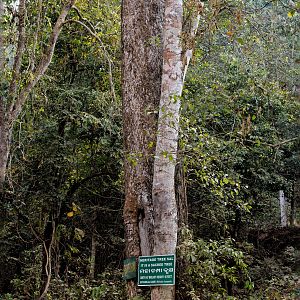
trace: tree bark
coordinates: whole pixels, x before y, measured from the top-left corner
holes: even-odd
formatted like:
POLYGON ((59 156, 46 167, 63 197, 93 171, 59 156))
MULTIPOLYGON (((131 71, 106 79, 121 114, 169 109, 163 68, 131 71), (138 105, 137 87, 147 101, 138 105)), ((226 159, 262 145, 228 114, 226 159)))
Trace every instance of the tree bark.
MULTIPOLYGON (((160 95, 162 64, 162 30, 164 6, 164 0, 123 0, 122 5, 122 50, 123 54, 122 61, 123 66, 122 71, 123 124, 124 128, 125 168, 125 193, 124 216, 126 247, 126 257, 137 257, 141 255, 150 255, 153 247, 153 217, 152 194, 153 160, 157 123, 157 113, 160 95)), ((128 281, 128 293, 130 299, 137 294, 135 281, 128 281)))
MULTIPOLYGON (((153 255, 175 254, 177 242, 177 209, 175 193, 175 171, 177 152, 177 147, 179 128, 179 122, 180 98, 182 90, 183 81, 182 66, 182 49, 181 42, 183 11, 183 4, 181 0, 165 0, 165 12, 163 42, 163 70, 161 90, 161 94, 156 151, 154 163, 153 189, 152 193, 155 216, 154 237, 154 246, 153 255)), ((175 298, 175 286, 169 286, 165 287, 154 287, 151 292, 151 300, 170 300, 175 298)))

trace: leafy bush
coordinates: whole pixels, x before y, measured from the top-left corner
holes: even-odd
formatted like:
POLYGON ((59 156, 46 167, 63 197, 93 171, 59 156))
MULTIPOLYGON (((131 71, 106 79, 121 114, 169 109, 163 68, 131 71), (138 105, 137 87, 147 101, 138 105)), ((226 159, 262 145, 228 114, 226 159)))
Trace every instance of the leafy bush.
POLYGON ((119 300, 126 299, 126 294, 125 283, 122 278, 122 274, 120 270, 111 270, 109 269, 104 272, 98 276, 98 278, 92 281, 86 278, 80 278, 78 275, 78 281, 75 281, 71 284, 67 284, 61 280, 56 279, 52 281, 51 288, 48 294, 48 299, 65 300, 75 300, 79 299, 94 300, 119 300))
POLYGON ((182 290, 186 294, 183 299, 201 300, 212 299, 236 299, 233 295, 233 286, 238 287, 242 287, 248 290, 252 289, 253 285, 248 273, 248 266, 246 262, 247 258, 242 251, 235 246, 235 241, 230 238, 217 241, 199 239, 196 241, 193 240, 191 232, 185 229, 183 241, 178 248, 179 259, 183 261, 184 269, 184 274, 180 279, 179 285, 182 285, 182 290))

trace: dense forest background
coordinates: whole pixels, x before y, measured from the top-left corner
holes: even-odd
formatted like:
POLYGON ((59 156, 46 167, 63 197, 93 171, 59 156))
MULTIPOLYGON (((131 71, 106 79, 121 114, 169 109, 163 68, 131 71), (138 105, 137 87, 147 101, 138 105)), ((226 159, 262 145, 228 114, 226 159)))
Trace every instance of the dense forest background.
MULTIPOLYGON (((197 36, 193 41, 194 57, 188 72, 182 97, 178 168, 178 185, 186 198, 188 218, 181 219, 177 258, 178 266, 177 299, 299 299, 300 295, 300 97, 299 69, 300 55, 300 1, 226 0, 205 1, 197 36), (283 190, 287 200, 288 226, 280 227, 279 190, 283 190)), ((61 32, 48 70, 31 92, 14 126, 5 184, 0 204, 0 299, 37 299, 45 291, 44 299, 126 299, 125 282, 122 277, 124 253, 124 232, 122 214, 124 199, 123 142, 121 96, 121 47, 120 38, 121 4, 119 0, 87 1, 77 0, 75 9, 71 10, 61 32)), ((64 2, 31 0, 27 2, 26 27, 27 46, 24 50, 18 89, 22 89, 30 79, 33 57, 38 57, 49 42, 49 35, 64 2)), ((18 18, 17 7, 7 0, 0 28, 5 34, 5 68, 0 72, 1 98, 11 77, 18 36, 18 18)), ((149 291, 145 288, 142 292, 144 299, 148 299, 149 291)))

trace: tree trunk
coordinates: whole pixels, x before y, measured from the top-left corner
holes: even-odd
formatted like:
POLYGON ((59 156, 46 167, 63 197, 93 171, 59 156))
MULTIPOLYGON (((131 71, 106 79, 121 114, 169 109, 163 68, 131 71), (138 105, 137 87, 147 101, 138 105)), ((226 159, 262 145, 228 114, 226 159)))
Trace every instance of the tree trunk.
MULTIPOLYGON (((122 5, 122 50, 123 54, 122 61, 123 65, 122 72, 123 125, 124 129, 125 169, 125 195, 124 216, 126 247, 126 257, 137 257, 141 254, 150 256, 153 245, 152 237, 153 233, 152 179, 153 175, 153 158, 157 124, 157 113, 160 95, 162 64, 162 30, 164 6, 164 0, 123 0, 122 5)), ((128 291, 129 299, 137 295, 136 285, 133 281, 128 281, 128 291)))
MULTIPOLYGON (((155 216, 154 237, 154 246, 153 255, 175 254, 177 242, 177 209, 175 193, 175 172, 179 127, 179 122, 180 98, 183 83, 182 66, 182 62, 181 58, 182 54, 181 38, 182 30, 183 4, 181 0, 165 0, 165 7, 164 31, 163 40, 163 70, 161 90, 161 94, 156 151, 154 163, 153 189, 152 193, 155 216)), ((151 300, 170 300, 175 298, 175 286, 168 286, 164 287, 154 287, 151 292, 151 300)))
POLYGON ((6 171, 7 165, 8 160, 11 135, 11 130, 10 130, 5 126, 3 108, 2 110, 3 106, 2 98, 0 96, 0 196, 3 192, 5 179, 6 175, 6 171))
POLYGON ((187 200, 186 181, 185 174, 183 164, 183 162, 181 162, 176 165, 175 176, 175 187, 177 208, 178 222, 178 226, 179 230, 184 227, 188 226, 188 204, 187 200))
POLYGON ((42 263, 41 284, 41 294, 38 300, 42 300, 46 299, 46 297, 50 284, 52 273, 52 248, 55 237, 55 222, 53 221, 48 221, 45 227, 44 234, 43 248, 42 257, 42 263))
POLYGON ((295 179, 293 185, 293 193, 291 205, 291 225, 297 225, 297 216, 298 208, 300 201, 300 177, 299 177, 295 179))
POLYGON ((97 239, 95 229, 94 227, 93 229, 91 243, 91 248, 90 265, 90 280, 94 280, 95 276, 95 269, 96 257, 97 239))
POLYGON ((281 222, 281 227, 286 227, 287 225, 287 216, 286 205, 286 201, 284 193, 284 191, 280 190, 279 193, 280 210, 281 222))
POLYGON ((294 179, 293 184, 293 195, 291 197, 291 204, 290 221, 290 226, 294 226, 295 225, 296 217, 296 208, 295 203, 296 205, 295 201, 296 203, 295 194, 295 183, 296 183, 294 179))
MULTIPOLYGON (((125 158, 125 195, 124 216, 126 247, 126 257, 143 255, 170 254, 175 253, 177 238, 177 211, 174 182, 179 121, 180 97, 183 85, 183 81, 192 53, 192 49, 188 49, 183 53, 181 43, 183 8, 182 1, 160 0, 122 0, 122 50, 123 56, 122 81, 123 115, 125 158), (159 125, 157 125, 157 111, 159 105, 159 125), (181 58, 185 60, 184 65, 181 58)), ((157 287, 152 290, 152 299, 173 299, 175 295, 175 287, 157 287)), ((187 32, 193 39, 199 22, 199 6, 201 2, 195 1, 196 21, 191 21, 191 26, 187 32)), ((136 286, 133 281, 128 281, 128 294, 130 299, 137 295, 136 286)))

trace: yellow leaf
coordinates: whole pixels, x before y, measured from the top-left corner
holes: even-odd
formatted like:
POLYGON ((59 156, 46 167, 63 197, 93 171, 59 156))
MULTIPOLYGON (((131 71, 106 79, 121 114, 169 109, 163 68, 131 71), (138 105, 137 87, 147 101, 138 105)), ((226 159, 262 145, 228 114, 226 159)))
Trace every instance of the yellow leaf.
POLYGON ((68 211, 67 215, 69 218, 73 217, 74 213, 73 211, 69 212, 68 211))
POLYGON ((75 212, 79 211, 78 210, 77 205, 74 203, 72 203, 72 210, 75 212))

